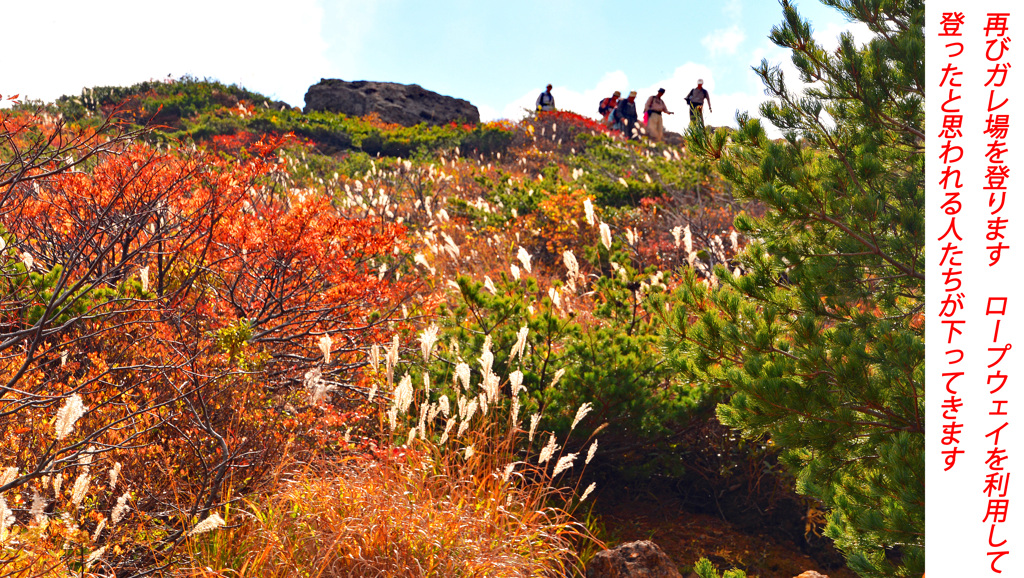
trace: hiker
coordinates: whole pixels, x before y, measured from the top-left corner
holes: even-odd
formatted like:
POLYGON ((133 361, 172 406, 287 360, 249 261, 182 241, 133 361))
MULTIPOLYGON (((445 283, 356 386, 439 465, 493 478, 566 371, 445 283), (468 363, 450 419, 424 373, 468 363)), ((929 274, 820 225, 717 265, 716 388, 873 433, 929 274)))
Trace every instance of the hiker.
POLYGON ((709 108, 709 112, 712 112, 709 93, 702 87, 703 83, 703 79, 698 79, 698 86, 690 91, 685 99, 689 106, 690 114, 690 122, 692 123, 695 119, 699 118, 702 126, 704 122, 702 108, 706 99, 709 108))
POLYGON ((618 101, 615 111, 617 121, 621 124, 621 129, 624 135, 627 139, 638 138, 634 133, 636 129, 637 115, 635 104, 636 91, 631 91, 627 99, 618 101))
POLYGON ((644 109, 645 115, 645 122, 648 134, 654 141, 662 141, 664 134, 664 128, 662 114, 673 114, 666 106, 661 97, 666 92, 664 88, 659 88, 657 95, 653 95, 647 99, 644 109))
POLYGON ((555 111, 555 103, 553 95, 551 94, 552 86, 553 85, 549 84, 546 87, 546 91, 542 92, 538 97, 536 103, 537 111, 555 111))
POLYGON ((618 104, 622 102, 621 100, 617 102, 616 107, 612 111, 609 116, 608 122, 611 123, 609 127, 611 131, 616 132, 622 132, 622 119, 619 112, 618 104))
POLYGON ((612 116, 621 95, 620 91, 615 91, 612 96, 601 100, 600 102, 598 111, 602 116, 605 126, 611 127, 614 122, 612 116))

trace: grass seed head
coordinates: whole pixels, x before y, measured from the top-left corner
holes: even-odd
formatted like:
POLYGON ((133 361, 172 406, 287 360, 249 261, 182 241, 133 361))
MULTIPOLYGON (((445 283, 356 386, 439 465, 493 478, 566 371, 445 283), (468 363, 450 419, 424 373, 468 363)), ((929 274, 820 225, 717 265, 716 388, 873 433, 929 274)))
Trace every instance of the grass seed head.
POLYGON ((54 425, 56 440, 62 440, 72 432, 76 423, 84 414, 86 410, 81 397, 77 394, 73 394, 66 399, 65 403, 58 412, 54 425))
POLYGON ((197 524, 188 534, 190 536, 200 534, 218 529, 226 525, 225 520, 215 513, 212 513, 205 519, 197 524))

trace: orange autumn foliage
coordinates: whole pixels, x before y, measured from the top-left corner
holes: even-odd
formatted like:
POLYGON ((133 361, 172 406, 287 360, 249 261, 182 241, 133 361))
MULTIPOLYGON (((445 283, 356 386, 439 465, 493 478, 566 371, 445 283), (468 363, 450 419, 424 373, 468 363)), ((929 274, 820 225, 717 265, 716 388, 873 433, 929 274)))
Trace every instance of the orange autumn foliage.
POLYGON ((527 217, 527 229, 536 231, 537 244, 542 244, 548 252, 559 258, 564 251, 582 243, 596 242, 596 234, 591 226, 588 226, 584 209, 584 201, 593 196, 581 189, 570 190, 563 186, 559 191, 552 193, 538 203, 538 211, 527 217))
MULTIPOLYGON (((143 566, 156 563, 186 536, 194 521, 241 490, 254 487, 289 443, 323 444, 360 415, 345 405, 312 403, 303 389, 303 375, 313 368, 340 381, 365 358, 357 344, 378 337, 383 324, 414 287, 380 271, 404 241, 403 227, 349 217, 321 193, 286 190, 277 178, 285 169, 276 152, 288 139, 251 142, 244 158, 218 156, 185 146, 162 150, 135 140, 91 132, 63 139, 63 125, 26 114, 4 125, 8 143, 19 141, 41 154, 54 150, 31 135, 56 131, 60 153, 32 164, 13 147, 3 149, 0 180, 11 184, 2 192, 0 266, 0 386, 0 436, 13 441, 0 451, 0 464, 18 468, 15 477, 2 485, 9 504, 34 494, 54 495, 54 508, 67 511, 84 532, 84 548, 116 506, 119 492, 129 491, 134 514, 102 535, 104 543, 118 548, 113 563, 143 566), (84 412, 65 437, 55 436, 56 416, 74 395, 83 400, 84 412), (97 478, 116 464, 123 472, 117 493, 97 478), (327 334, 338 344, 326 363, 315 339, 327 334), (70 481, 57 492, 48 487, 56 476, 70 481), (80 496, 70 480, 91 481, 80 496), (141 543, 136 539, 140 532, 163 537, 141 543)), ((40 543, 56 552, 67 547, 69 536, 52 534, 40 543)))

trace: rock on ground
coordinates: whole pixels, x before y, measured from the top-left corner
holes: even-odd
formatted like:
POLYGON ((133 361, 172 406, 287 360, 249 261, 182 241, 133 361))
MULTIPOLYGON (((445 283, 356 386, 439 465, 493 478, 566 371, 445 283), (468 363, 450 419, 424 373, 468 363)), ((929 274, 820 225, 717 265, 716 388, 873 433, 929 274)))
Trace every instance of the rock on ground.
POLYGON ((654 543, 646 540, 622 544, 614 549, 601 551, 594 556, 588 564, 586 574, 587 578, 682 578, 676 567, 665 553, 654 543))
POLYGON ((465 100, 442 95, 425 89, 415 84, 409 85, 385 82, 361 81, 349 82, 337 79, 322 79, 319 83, 310 87, 305 96, 305 106, 302 112, 321 111, 333 112, 353 116, 361 116, 371 113, 377 113, 382 121, 408 126, 424 123, 431 125, 443 125, 453 122, 478 123, 480 118, 478 108, 465 100))

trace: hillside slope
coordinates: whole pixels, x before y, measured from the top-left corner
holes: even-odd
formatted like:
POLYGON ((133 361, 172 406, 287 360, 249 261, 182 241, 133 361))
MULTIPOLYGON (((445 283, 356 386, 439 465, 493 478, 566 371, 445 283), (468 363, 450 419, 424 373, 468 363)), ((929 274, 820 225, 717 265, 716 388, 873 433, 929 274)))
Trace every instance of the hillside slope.
MULTIPOLYGON (((789 551, 701 544, 712 560, 767 577, 808 563, 795 550, 820 554, 823 567, 837 562, 817 533, 816 503, 795 496, 770 444, 743 442, 717 424, 713 407, 729 393, 685 382, 665 363, 664 330, 687 282, 716 285, 715 266, 742 275, 737 255, 748 242, 731 227, 737 214, 760 214, 760 206, 737 203, 710 165, 675 145, 625 141, 590 119, 564 112, 541 113, 518 123, 405 127, 323 112, 304 114, 241 88, 187 78, 176 82, 97 88, 44 107, 26 104, 4 115, 3 305, 5 327, 32 343, 24 352, 5 341, 0 372, 20 397, 4 400, 2 430, 9 439, 35 431, 41 441, 5 448, 1 463, 16 469, 3 482, 19 542, 5 542, 5 553, 28 569, 51 563, 74 571, 98 562, 129 573, 164 564, 187 565, 175 552, 231 568, 233 556, 296 530, 272 508, 297 506, 288 484, 330 479, 358 494, 362 472, 391 467, 434 518, 433 501, 475 480, 482 493, 468 493, 491 517, 467 523, 510 531, 515 524, 501 516, 557 507, 557 514, 528 521, 554 537, 545 551, 527 531, 513 554, 496 550, 443 560, 413 544, 399 556, 453 568, 487 558, 520 560, 518 571, 563 572, 596 547, 591 535, 572 520, 593 481, 604 518, 605 538, 637 539, 622 506, 645 487, 681 513, 713 514, 746 531, 785 534, 789 551), (268 529, 232 517, 239 498, 268 529), (201 523, 242 525, 197 541, 201 523), (509 465, 500 485, 483 484, 509 465), (163 474, 149 471, 154 459, 163 461, 163 474)), ((409 563, 382 553, 363 569, 409 563)), ((333 552, 330 562, 350 570, 354 554, 333 552)), ((294 548, 319 548, 328 533, 294 548)), ((714 536, 705 525, 695 535, 714 536)))

